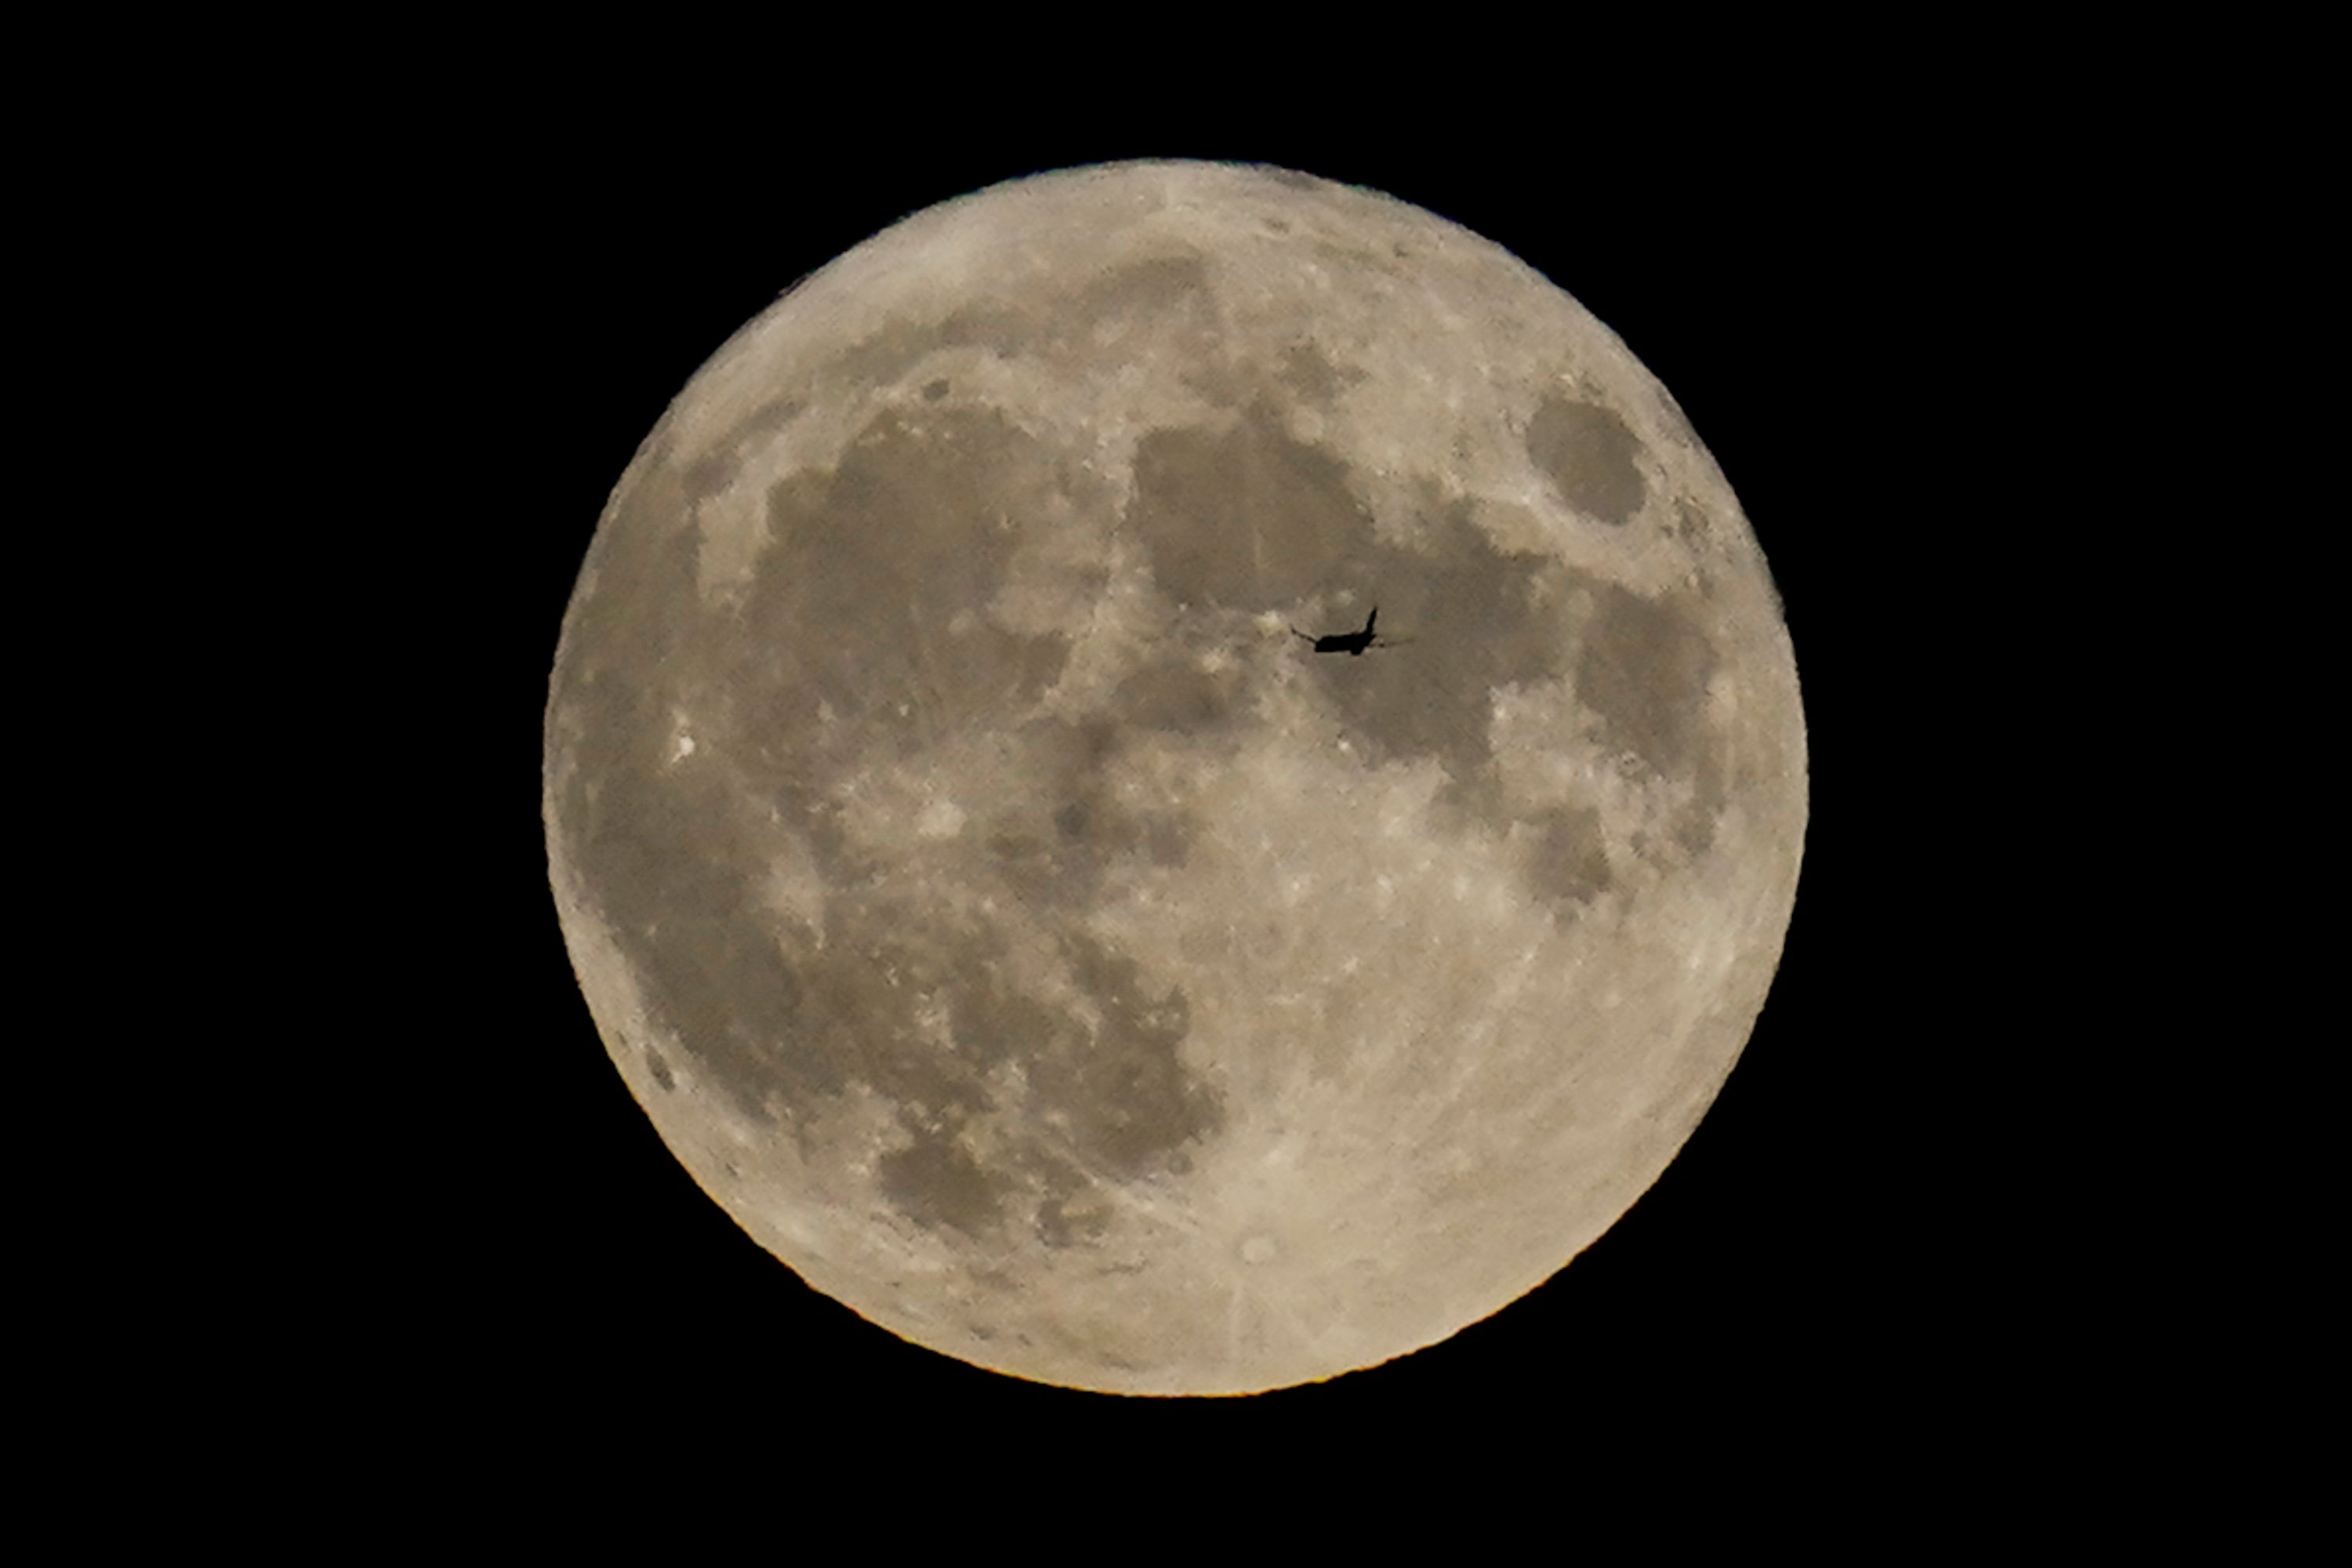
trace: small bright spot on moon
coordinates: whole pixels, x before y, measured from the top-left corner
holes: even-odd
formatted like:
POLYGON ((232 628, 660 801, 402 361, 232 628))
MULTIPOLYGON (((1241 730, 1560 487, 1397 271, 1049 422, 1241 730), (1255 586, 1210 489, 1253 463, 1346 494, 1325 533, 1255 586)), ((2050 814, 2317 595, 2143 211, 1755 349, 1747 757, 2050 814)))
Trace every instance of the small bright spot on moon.
POLYGON ((932 800, 923 809, 917 825, 918 833, 926 839, 936 840, 951 837, 961 831, 966 819, 964 812, 951 801, 942 797, 932 800))

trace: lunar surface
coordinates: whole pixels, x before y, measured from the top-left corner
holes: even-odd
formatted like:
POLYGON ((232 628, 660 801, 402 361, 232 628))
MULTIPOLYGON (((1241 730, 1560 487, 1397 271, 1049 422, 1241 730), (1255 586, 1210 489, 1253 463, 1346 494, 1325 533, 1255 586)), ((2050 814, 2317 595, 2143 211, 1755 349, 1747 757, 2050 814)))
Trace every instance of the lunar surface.
POLYGON ((1720 1089, 1761 1008, 1792 909, 1806 818, 1805 742, 1792 652, 1764 561, 1729 487, 1666 392, 1590 313, 1497 246, 1390 197, 1265 168, 1159 163, 1065 172, 998 186, 914 216, 803 280, 722 348, 677 397, 613 492, 564 621, 545 722, 544 808, 552 890, 578 978, 613 1060, 673 1152, 757 1243, 876 1325, 961 1361, 1059 1385, 1156 1395, 1258 1391, 1334 1376, 1436 1342, 1528 1292, 1601 1234, 1658 1177, 1720 1089))

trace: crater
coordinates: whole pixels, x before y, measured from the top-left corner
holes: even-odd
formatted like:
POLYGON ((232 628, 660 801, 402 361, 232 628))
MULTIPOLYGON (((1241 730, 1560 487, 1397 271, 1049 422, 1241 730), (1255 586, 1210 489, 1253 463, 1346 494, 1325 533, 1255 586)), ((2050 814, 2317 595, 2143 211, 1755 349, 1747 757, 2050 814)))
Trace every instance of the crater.
POLYGON ((1222 1099, 1184 1067, 1179 1051, 1190 1030, 1190 1004, 1180 986, 1155 996, 1145 990, 1137 963, 1073 928, 1063 934, 1062 949, 1076 984, 1091 1005, 1092 1018, 1079 1035, 1085 1047, 1036 1063, 1030 1073, 1040 1104, 1067 1123, 1075 1144, 1094 1168, 1122 1179, 1164 1170, 1185 1144, 1214 1134, 1224 1124, 1222 1099))
POLYGON ((1005 304, 966 306, 935 321, 897 321, 837 355, 826 368, 826 378, 841 385, 858 388, 896 386, 928 356, 946 350, 978 347, 1006 354, 1018 353, 1034 342, 1036 334, 1031 317, 1005 304))
MULTIPOLYGON (((777 829, 796 836, 833 887, 854 886, 872 873, 835 824, 824 793, 878 749, 922 747, 963 726, 1008 724, 1031 710, 1057 677, 1069 646, 1064 637, 1005 633, 979 616, 1008 562, 1012 540, 990 520, 1023 510, 1045 471, 1027 437, 992 415, 942 408, 878 414, 832 471, 807 471, 776 485, 768 500, 772 542, 739 599, 721 606, 700 599, 678 480, 656 460, 628 480, 593 557, 599 590, 582 598, 550 712, 571 758, 559 819, 566 853, 666 1031, 745 1115, 761 1118, 861 1080, 933 1110, 963 1100, 953 1075, 926 1068, 908 997, 865 966, 903 931, 829 910, 823 958, 804 932, 767 910, 762 880, 777 829), (670 767, 670 712, 684 706, 697 711, 697 765, 670 767), (773 821, 747 820, 746 783, 773 821)), ((916 941, 897 962, 919 968, 925 944, 916 941)))
POLYGON ((1647 487, 1635 459, 1641 443, 1617 413, 1604 406, 1552 396, 1541 403, 1529 423, 1524 442, 1530 459, 1569 504, 1608 523, 1621 526, 1629 521, 1643 502, 1647 487))
POLYGON ((1139 534, 1150 554, 1154 580, 1181 605, 1199 604, 1252 611, 1282 607, 1329 588, 1345 568, 1372 544, 1371 521, 1349 489, 1342 465, 1327 452, 1289 437, 1276 414, 1261 403, 1251 405, 1228 429, 1185 426, 1151 430, 1138 443, 1133 467, 1134 493, 1125 520, 1139 534))
POLYGON ((685 467, 682 476, 683 494, 688 502, 699 502, 722 489, 734 479, 742 450, 753 437, 780 430, 800 414, 802 405, 796 399, 781 398, 763 403, 713 441, 701 456, 685 467))
POLYGON ((1038 1204, 1034 1228, 1040 1240, 1049 1247, 1062 1248, 1082 1246, 1100 1238, 1109 1229, 1110 1211, 1103 1201, 1085 1192, 1075 1182, 1051 1192, 1038 1204))
POLYGON ((728 643, 736 652, 730 667, 706 674, 711 688, 734 694, 749 738, 798 770, 807 767, 809 734, 824 713, 854 724, 861 721, 908 748, 1028 709, 1058 676, 1070 647, 1065 637, 1008 633, 983 616, 1011 559, 1014 537, 995 520, 1034 510, 1049 468, 1028 437, 992 413, 939 407, 913 415, 893 410, 877 416, 832 471, 802 473, 777 484, 769 497, 770 549, 761 562, 728 643))
POLYGON ((1646 600, 1615 584, 1601 584, 1583 634, 1575 668, 1576 696, 1601 719, 1609 741, 1632 752, 1661 777, 1680 778, 1692 763, 1696 741, 1704 730, 1706 689, 1717 662, 1714 647, 1694 616, 1675 599, 1646 600))
POLYGON ((1110 784, 1109 768, 1120 743, 1118 725, 1097 714, 1079 721, 1045 720, 1023 727, 1015 740, 1024 785, 998 810, 986 841, 996 874, 1003 877, 1018 898, 1033 905, 1080 910, 1091 903, 1114 859, 1137 850, 1146 836, 1141 820, 1120 805, 1110 784))
POLYGON ((1155 257, 1127 265, 1085 286, 1065 316, 1090 333, 1107 319, 1140 315, 1165 315, 1209 304, 1207 259, 1198 254, 1186 253, 1155 257))
POLYGON ((1352 369, 1343 373, 1311 343, 1302 342, 1292 345, 1284 352, 1278 376, 1280 384, 1304 401, 1328 407, 1348 384, 1365 379, 1365 373, 1352 369))
POLYGON ((1574 644, 1554 578, 1559 569, 1545 557, 1503 552, 1460 507, 1428 521, 1424 548, 1379 544, 1366 550, 1350 564, 1356 573, 1378 580, 1355 600, 1368 610, 1377 602, 1380 630, 1400 643, 1357 658, 1313 657, 1308 674, 1340 716, 1359 751, 1371 763, 1433 758, 1460 784, 1449 798, 1498 831, 1508 826, 1493 795, 1474 784, 1488 773, 1492 754, 1488 728, 1494 690, 1507 685, 1556 679, 1569 668, 1574 644))
POLYGON ((1553 905, 1587 903, 1610 886, 1612 876, 1599 811, 1593 809, 1559 807, 1549 810, 1534 818, 1537 830, 1522 862, 1523 875, 1531 893, 1553 905))
POLYGON ((929 1228, 950 1228, 975 1237, 1003 1218, 1006 1184, 978 1165, 950 1132, 905 1123, 914 1140, 908 1147, 884 1155, 877 1162, 877 1184, 886 1197, 903 1214, 929 1228))
POLYGON ((1701 738, 1692 799, 1676 817, 1673 830, 1675 842, 1693 856, 1704 854, 1715 845, 1717 826, 1727 804, 1727 740, 1720 732, 1710 728, 1701 738))

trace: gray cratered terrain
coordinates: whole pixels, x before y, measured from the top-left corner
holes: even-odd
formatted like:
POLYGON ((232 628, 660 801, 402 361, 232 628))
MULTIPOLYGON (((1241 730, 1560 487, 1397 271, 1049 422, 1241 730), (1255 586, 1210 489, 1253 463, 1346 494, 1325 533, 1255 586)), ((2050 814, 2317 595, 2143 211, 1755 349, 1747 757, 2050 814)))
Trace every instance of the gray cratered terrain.
POLYGON ((1793 901, 1805 816, 1804 734, 1790 648, 1763 563, 1730 489, 1663 388, 1579 305, 1494 245, 1392 199, 1279 171, 1179 163, 1074 171, 1003 185, 915 216, 803 282, 723 348, 679 396, 614 491, 565 621, 546 721, 545 812, 554 895, 583 988, 617 1067, 672 1150, 746 1231, 814 1285, 904 1338, 989 1368, 1076 1387, 1155 1394, 1248 1392, 1330 1376, 1429 1344, 1513 1301, 1595 1238, 1656 1178, 1717 1092, 1762 1006, 1793 901), (1360 629, 1375 605, 1385 646, 1334 656, 1296 637, 1360 629))

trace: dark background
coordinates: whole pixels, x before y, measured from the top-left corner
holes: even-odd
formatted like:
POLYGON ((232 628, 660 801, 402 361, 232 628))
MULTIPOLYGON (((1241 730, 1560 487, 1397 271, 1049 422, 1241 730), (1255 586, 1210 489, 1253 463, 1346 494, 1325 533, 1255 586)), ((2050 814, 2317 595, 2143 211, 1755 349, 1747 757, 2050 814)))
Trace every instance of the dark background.
POLYGON ((369 756, 370 778, 402 805, 375 874, 397 889, 383 931, 332 976, 381 1048, 353 1155, 382 1216, 368 1238, 328 1246, 299 1315, 319 1333, 321 1401, 395 1420, 422 1409, 474 1436, 623 1435, 769 1420, 780 1444, 857 1443, 913 1418, 982 1434, 1015 1420, 1081 1447, 1099 1435, 1454 1449, 1467 1433, 1535 1429, 1576 1442, 1769 1447, 1801 1428, 1878 1447, 1939 1443, 1999 1414, 2032 1366, 2039 1409, 2064 1411, 2090 1326, 2049 1273, 2053 1204, 2026 1175, 2054 1155, 2031 1085, 2059 1016, 2019 1029, 2004 1006, 2049 964, 2004 917, 2003 834, 2038 791, 2000 761, 2020 743, 2000 642, 2042 614, 2031 584, 2004 571, 2024 487, 2048 484, 2036 403, 2069 383, 2073 345, 2043 331, 2023 381, 2018 299, 2080 291, 2048 189, 1973 122, 1854 96, 1825 105, 1753 99, 1706 125, 1591 118, 1565 100, 1501 125, 1458 107, 1438 121, 1352 107, 1301 124, 1129 114, 1099 101, 1034 134, 958 120, 884 150, 814 137, 782 108, 765 142, 730 120, 723 154, 691 122, 631 123, 584 98, 510 123, 486 110, 368 153, 363 189, 316 259, 362 273, 384 307, 383 426, 362 433, 394 510, 372 567, 420 595, 375 676, 404 744, 369 756), (1019 1383, 908 1346, 810 1290, 742 1235, 670 1157, 610 1066, 572 974, 548 890, 539 810, 540 721, 562 614, 607 494, 669 401, 709 355, 795 279, 910 211, 1032 171, 1144 155, 1268 162, 1387 191, 1496 240, 1576 296, 1671 389, 1738 491, 1784 598, 1808 714, 1812 813, 1796 912, 1770 1001, 1717 1105, 1650 1194, 1549 1285, 1437 1347, 1329 1384, 1227 1402, 1127 1401, 1019 1383))

